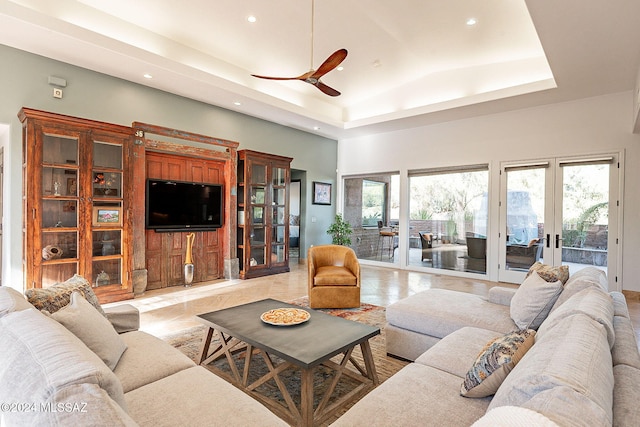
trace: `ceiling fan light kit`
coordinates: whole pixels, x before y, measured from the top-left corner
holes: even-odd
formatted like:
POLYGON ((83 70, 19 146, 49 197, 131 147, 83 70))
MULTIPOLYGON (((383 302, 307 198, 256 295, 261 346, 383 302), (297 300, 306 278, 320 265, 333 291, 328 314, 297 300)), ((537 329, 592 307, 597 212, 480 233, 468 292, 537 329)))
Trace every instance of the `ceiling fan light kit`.
POLYGON ((320 78, 337 67, 346 58, 348 51, 344 48, 336 51, 327 58, 320 66, 317 70, 313 69, 313 59, 314 33, 313 29, 314 25, 314 0, 312 0, 311 29, 311 60, 310 71, 299 76, 295 77, 274 77, 251 74, 253 77, 271 80, 299 80, 311 84, 327 95, 335 97, 340 95, 341 93, 320 81, 320 78))

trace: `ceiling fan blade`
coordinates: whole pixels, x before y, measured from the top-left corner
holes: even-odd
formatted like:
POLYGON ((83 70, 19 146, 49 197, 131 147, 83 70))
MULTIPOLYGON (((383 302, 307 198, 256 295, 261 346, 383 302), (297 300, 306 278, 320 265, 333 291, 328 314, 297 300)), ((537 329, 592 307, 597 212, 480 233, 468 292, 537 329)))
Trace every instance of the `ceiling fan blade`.
POLYGON ((345 49, 340 49, 335 52, 326 59, 320 66, 310 77, 316 79, 318 79, 338 66, 346 57, 349 52, 345 49))
POLYGON ((264 76, 252 74, 250 75, 257 78, 273 80, 297 80, 300 78, 298 77, 278 77, 264 76))
POLYGON ((318 81, 313 85, 315 86, 321 91, 327 95, 334 97, 341 95, 341 92, 337 91, 337 90, 330 87, 320 81, 318 81))

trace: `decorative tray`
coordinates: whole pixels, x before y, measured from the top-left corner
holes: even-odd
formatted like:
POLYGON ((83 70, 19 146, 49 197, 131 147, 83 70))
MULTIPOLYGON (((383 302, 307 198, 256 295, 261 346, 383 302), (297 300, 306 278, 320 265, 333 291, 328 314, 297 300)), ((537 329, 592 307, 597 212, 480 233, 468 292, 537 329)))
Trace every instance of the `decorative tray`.
POLYGON ((263 313, 259 318, 265 323, 278 326, 288 326, 300 324, 308 321, 310 317, 310 313, 302 309, 294 308, 276 308, 263 313))

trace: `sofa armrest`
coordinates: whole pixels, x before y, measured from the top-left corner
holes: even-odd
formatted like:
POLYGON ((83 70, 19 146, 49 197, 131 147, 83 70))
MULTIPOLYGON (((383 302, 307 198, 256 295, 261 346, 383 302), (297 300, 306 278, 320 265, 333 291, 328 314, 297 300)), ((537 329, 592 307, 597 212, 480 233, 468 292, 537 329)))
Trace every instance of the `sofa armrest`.
POLYGON ((499 287, 493 287, 489 289, 488 298, 491 303, 503 305, 510 306, 511 300, 517 289, 513 288, 499 287))
POLYGON ((134 331, 138 330, 140 325, 140 316, 137 308, 129 304, 124 304, 106 308, 104 310, 108 319, 118 333, 134 331))

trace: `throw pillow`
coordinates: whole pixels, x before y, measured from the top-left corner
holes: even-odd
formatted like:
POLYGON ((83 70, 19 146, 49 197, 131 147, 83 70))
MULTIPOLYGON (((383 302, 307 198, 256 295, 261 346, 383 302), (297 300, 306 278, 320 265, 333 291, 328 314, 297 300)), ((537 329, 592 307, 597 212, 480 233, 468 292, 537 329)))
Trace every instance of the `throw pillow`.
POLYGON ((81 276, 76 274, 71 278, 64 282, 45 288, 38 288, 30 289, 25 292, 25 296, 30 303, 39 310, 45 310, 52 314, 70 303, 71 294, 75 291, 80 292, 85 299, 90 303, 106 318, 106 314, 101 307, 97 297, 93 291, 89 282, 81 276))
POLYGON ((552 266, 544 264, 538 261, 533 264, 530 268, 526 276, 529 277, 533 272, 537 272, 540 277, 546 281, 549 282, 561 281, 563 285, 566 283, 569 278, 569 267, 565 265, 566 266, 552 266))
POLYGON ((508 374, 534 343, 535 331, 529 329, 514 331, 489 341, 477 357, 472 367, 468 372, 462 385, 460 394, 465 397, 480 398, 494 395, 508 374))
POLYGON ((21 293, 13 289, 6 286, 0 286, 0 317, 1 317, 14 311, 19 311, 27 309, 33 307, 27 301, 21 293))
POLYGON ((52 318, 64 326, 77 337, 91 350, 100 357, 111 370, 114 369, 127 347, 125 343, 115 330, 109 321, 96 310, 90 303, 85 300, 79 292, 73 292, 71 299, 71 303, 65 307, 51 314, 52 318))
POLYGON ((547 316, 563 289, 562 283, 560 280, 553 282, 548 282, 541 278, 537 272, 533 271, 524 281, 516 291, 511 301, 510 308, 510 315, 515 324, 521 329, 537 329, 547 316))

